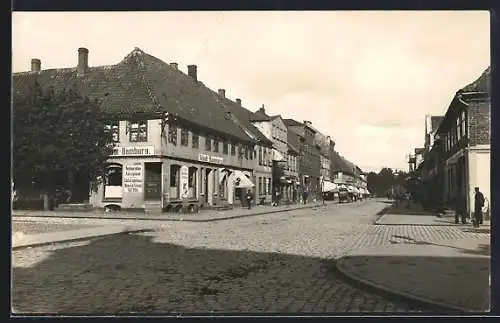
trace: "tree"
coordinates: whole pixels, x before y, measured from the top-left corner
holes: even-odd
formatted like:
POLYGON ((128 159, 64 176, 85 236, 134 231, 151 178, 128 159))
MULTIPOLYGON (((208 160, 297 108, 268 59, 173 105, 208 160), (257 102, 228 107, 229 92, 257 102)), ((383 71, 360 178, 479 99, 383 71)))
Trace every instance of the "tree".
POLYGON ((88 197, 89 183, 95 187, 97 179, 105 174, 106 162, 112 151, 111 133, 106 130, 106 119, 97 101, 91 101, 73 89, 55 92, 52 88, 44 92, 39 84, 35 83, 27 92, 21 95, 16 93, 13 104, 14 126, 14 140, 13 157, 14 179, 16 187, 21 188, 37 185, 46 196, 45 209, 49 208, 48 201, 54 197, 56 189, 60 188, 67 189, 74 193, 79 190, 85 191, 88 197))

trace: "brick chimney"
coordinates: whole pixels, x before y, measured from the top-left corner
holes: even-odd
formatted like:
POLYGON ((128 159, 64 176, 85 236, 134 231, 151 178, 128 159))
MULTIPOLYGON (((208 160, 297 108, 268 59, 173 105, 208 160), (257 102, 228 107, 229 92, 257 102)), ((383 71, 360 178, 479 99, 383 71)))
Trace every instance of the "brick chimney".
POLYGON ((178 70, 178 63, 174 62, 173 62, 169 64, 171 65, 170 66, 176 70, 178 70))
POLYGON ((238 98, 237 97, 236 102, 240 107, 242 105, 241 100, 242 99, 238 98))
POLYGON ((87 48, 79 48, 78 51, 78 64, 77 68, 78 74, 82 75, 86 73, 88 68, 88 54, 89 52, 87 48))
POLYGON ((218 92, 219 96, 223 98, 225 98, 225 89, 219 89, 218 92))
POLYGON ((263 103, 261 107, 261 109, 260 107, 258 111, 264 114, 265 114, 265 108, 263 103))
POLYGON ((195 81, 197 81, 197 66, 195 65, 189 65, 187 66, 188 70, 188 75, 195 81))
POLYGON ((40 59, 34 58, 31 61, 31 71, 34 72, 39 72, 41 69, 41 63, 40 59))

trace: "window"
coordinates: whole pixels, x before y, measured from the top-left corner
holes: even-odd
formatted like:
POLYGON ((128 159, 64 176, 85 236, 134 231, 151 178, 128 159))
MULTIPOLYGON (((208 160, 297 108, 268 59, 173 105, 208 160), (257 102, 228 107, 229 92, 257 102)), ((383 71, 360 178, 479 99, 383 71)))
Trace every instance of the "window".
POLYGON ((133 121, 135 122, 130 122, 129 127, 130 139, 129 137, 130 142, 147 142, 147 121, 139 121, 137 122, 133 121))
POLYGON ((170 178, 170 187, 177 187, 178 185, 178 175, 180 168, 180 166, 176 165, 171 165, 170 178))
POLYGON ((258 194, 262 194, 262 177, 258 177, 258 194))
POLYGON ((248 151, 249 159, 252 160, 253 160, 254 151, 252 147, 250 145, 247 149, 248 151))
POLYGON ((218 139, 213 139, 213 152, 219 152, 219 143, 218 139))
POLYGON ((199 148, 199 138, 198 134, 193 132, 192 135, 192 148, 197 149, 199 148))
POLYGON ((169 125, 168 128, 168 142, 173 144, 174 146, 177 145, 177 134, 178 130, 177 126, 173 125, 169 125))
POLYGON ((462 111, 461 118, 461 128, 462 136, 467 137, 467 133, 466 126, 467 125, 466 120, 466 115, 465 111, 462 111))
POLYGON ((223 154, 227 154, 226 155, 228 154, 228 144, 227 142, 223 142, 223 154))
POLYGON ((234 156, 236 155, 236 147, 234 143, 231 143, 231 155, 234 156))
POLYGON ((208 136, 206 136, 205 139, 205 150, 207 151, 211 151, 211 138, 208 136))
POLYGON ((461 126, 460 118, 459 116, 456 120, 456 134, 457 140, 458 142, 461 138, 461 131, 462 127, 461 126))
POLYGON ((182 128, 181 131, 181 145, 184 146, 188 146, 189 137, 189 133, 187 129, 182 128))
POLYGON ((258 161, 259 165, 262 165, 263 155, 262 151, 263 147, 259 146, 258 149, 258 161))
POLYGON ((271 178, 268 178, 267 185, 267 194, 270 194, 271 192, 271 178))
POLYGON ((115 121, 114 122, 110 122, 110 123, 105 125, 105 129, 106 133, 111 133, 111 140, 114 142, 119 142, 119 121, 115 121))

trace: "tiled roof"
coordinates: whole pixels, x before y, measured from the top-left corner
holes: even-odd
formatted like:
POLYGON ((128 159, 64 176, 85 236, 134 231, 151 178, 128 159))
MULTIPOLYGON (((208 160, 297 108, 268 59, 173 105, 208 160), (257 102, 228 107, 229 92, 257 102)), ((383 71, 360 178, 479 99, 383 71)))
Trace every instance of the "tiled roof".
POLYGON ((489 66, 481 75, 477 80, 466 86, 459 91, 460 92, 484 92, 491 93, 491 66, 489 66))
POLYGON ((257 122, 267 121, 271 121, 273 119, 259 109, 251 115, 250 121, 257 122))
POLYGON ((252 135, 256 137, 259 142, 268 146, 272 146, 273 143, 257 128, 252 124, 251 120, 253 113, 245 108, 241 106, 237 103, 227 98, 223 98, 216 93, 212 91, 212 95, 214 95, 215 99, 225 108, 227 112, 231 113, 237 119, 237 123, 244 129, 248 130, 252 135))
POLYGON ((212 91, 201 83, 194 80, 189 76, 139 49, 135 49, 116 65, 107 66, 89 67, 84 76, 77 76, 77 68, 68 68, 45 70, 38 72, 24 72, 14 74, 13 79, 14 90, 22 92, 35 80, 44 88, 53 87, 57 89, 75 87, 83 95, 93 99, 103 100, 103 108, 110 113, 124 114, 166 112, 173 114, 180 118, 201 126, 233 136, 247 142, 253 141, 240 126, 228 119, 226 111, 213 96, 212 91))
POLYGON ((283 119, 284 122, 287 127, 296 126, 303 126, 303 124, 293 119, 283 119))
POLYGON ((299 138, 298 134, 292 131, 287 131, 287 143, 288 145, 291 149, 292 150, 298 153, 300 152, 300 145, 299 138))
POLYGON ((444 116, 431 116, 431 131, 436 131, 439 127, 441 123, 444 118, 444 116))
POLYGON ((338 151, 334 151, 331 161, 331 168, 332 166, 335 171, 337 171, 348 174, 354 175, 352 167, 351 167, 347 164, 345 159, 339 155, 338 151))

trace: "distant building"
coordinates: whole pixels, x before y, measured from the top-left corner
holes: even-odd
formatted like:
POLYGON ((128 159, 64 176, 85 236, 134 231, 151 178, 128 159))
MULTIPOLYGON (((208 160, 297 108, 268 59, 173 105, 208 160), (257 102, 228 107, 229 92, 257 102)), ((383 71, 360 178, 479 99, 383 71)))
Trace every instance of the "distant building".
MULTIPOLYGON (((272 156, 272 165, 273 169, 272 182, 272 189, 273 195, 277 200, 279 192, 280 202, 296 202, 297 182, 299 180, 296 173, 297 163, 297 154, 293 151, 289 152, 288 137, 288 131, 283 119, 280 115, 268 116, 263 105, 249 118, 253 125, 257 128, 273 143, 272 156), (293 173, 289 171, 294 171, 293 173)), ((259 180, 259 188, 261 185, 259 180)))
POLYGON ((301 192, 305 190, 308 194, 308 200, 312 201, 321 199, 321 189, 320 185, 321 167, 320 148, 317 144, 315 138, 315 131, 310 121, 305 121, 302 123, 292 119, 284 119, 285 123, 288 127, 288 131, 293 131, 299 138, 299 175, 301 182, 301 192))

